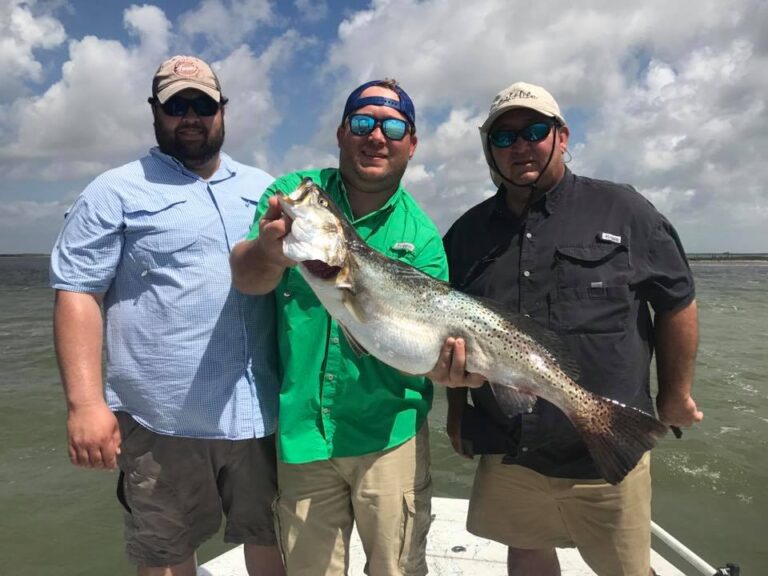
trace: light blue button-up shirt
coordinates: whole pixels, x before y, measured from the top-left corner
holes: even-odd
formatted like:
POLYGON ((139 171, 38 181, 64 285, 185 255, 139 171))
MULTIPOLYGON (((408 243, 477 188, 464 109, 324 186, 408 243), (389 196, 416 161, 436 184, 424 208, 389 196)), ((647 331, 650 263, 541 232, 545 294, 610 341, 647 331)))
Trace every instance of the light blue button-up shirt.
POLYGON ((104 294, 107 362, 105 392, 110 409, 128 412, 143 425, 158 433, 190 437, 238 439, 261 437, 275 432, 278 390, 274 300, 271 294, 263 297, 244 296, 233 288, 228 260, 231 247, 248 233, 260 195, 274 179, 263 171, 236 162, 223 153, 218 171, 207 182, 184 167, 180 162, 154 148, 144 158, 101 174, 85 189, 69 211, 51 256, 51 285, 58 290, 104 294))

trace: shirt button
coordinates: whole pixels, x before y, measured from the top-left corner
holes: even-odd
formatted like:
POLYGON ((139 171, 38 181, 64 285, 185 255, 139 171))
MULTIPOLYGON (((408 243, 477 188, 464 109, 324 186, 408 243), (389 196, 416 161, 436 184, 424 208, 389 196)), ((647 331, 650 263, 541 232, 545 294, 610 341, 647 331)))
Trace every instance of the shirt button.
POLYGON ((333 344, 338 344, 339 342, 339 338, 337 337, 333 337, 330 339, 330 343, 333 344))
POLYGON ((289 298, 291 295, 291 293, 287 291, 283 293, 283 295, 285 298, 289 298))
POLYGON ((322 413, 324 414, 328 414, 330 413, 330 409, 328 408, 322 408, 322 413))
POLYGON ((333 381, 334 379, 334 375, 332 374, 327 374, 326 379, 329 381, 333 381))
POLYGON ((528 239, 532 238, 532 234, 529 232, 528 231, 525 235, 528 239))
POLYGON ((530 271, 527 270, 523 272, 523 276, 525 277, 529 277, 530 275, 530 271))
POLYGON ((141 272, 141 276, 144 277, 148 274, 149 271, 147 270, 145 270, 141 272))
POLYGON ((525 446, 521 448, 522 452, 526 452, 528 451, 528 447, 525 447, 525 446))

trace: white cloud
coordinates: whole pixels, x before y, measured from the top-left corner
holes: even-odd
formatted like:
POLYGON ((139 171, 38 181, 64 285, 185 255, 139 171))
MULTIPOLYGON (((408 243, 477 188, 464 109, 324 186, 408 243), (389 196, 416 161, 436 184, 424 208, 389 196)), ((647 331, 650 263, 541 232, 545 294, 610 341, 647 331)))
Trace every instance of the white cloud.
POLYGON ((344 87, 376 76, 395 75, 415 100, 419 115, 447 114, 448 120, 433 129, 422 130, 417 160, 426 164, 428 177, 414 181, 414 191, 443 229, 456 214, 445 201, 446 193, 458 207, 476 203, 487 195, 490 185, 476 133, 469 129, 468 119, 477 127, 494 94, 517 79, 542 84, 555 94, 568 119, 574 117, 572 140, 575 172, 632 183, 641 191, 653 196, 658 208, 676 223, 689 250, 714 244, 710 229, 700 222, 716 222, 732 232, 716 237, 721 246, 731 242, 768 250, 768 222, 763 220, 768 197, 762 182, 768 181, 768 167, 762 159, 766 143, 768 80, 766 74, 768 10, 760 0, 737 0, 726 5, 714 0, 669 2, 656 0, 639 4, 559 2, 521 6, 507 0, 481 0, 471 3, 430 0, 374 0, 369 9, 350 15, 339 27, 339 39, 329 52, 328 69, 344 87), (735 233, 741 223, 748 227, 749 240, 735 233), (752 217, 746 221, 741 210, 747 206, 752 217), (361 53, 377 55, 375 59, 359 58, 361 53))
POLYGON ((324 0, 294 0, 294 5, 305 20, 312 22, 321 20, 327 17, 328 13, 328 3, 324 0))
POLYGON ((270 164, 268 151, 270 138, 275 128, 282 120, 272 92, 272 75, 298 53, 311 44, 311 40, 302 37, 294 31, 289 31, 273 40, 267 49, 256 57, 247 46, 243 45, 232 52, 223 60, 213 64, 221 83, 224 94, 232 97, 226 112, 226 125, 227 131, 226 150, 244 162, 249 162, 269 170, 270 164))
POLYGON ((261 25, 270 23, 274 17, 269 0, 203 0, 198 7, 183 14, 179 19, 180 30, 186 35, 191 37, 199 35, 204 37, 208 43, 214 45, 209 47, 209 51, 215 52, 236 47, 246 40, 248 35, 261 25))
MULTIPOLYGON (((31 97, 28 92, 51 75, 54 60, 48 54, 65 40, 64 29, 45 3, 0 0, 0 74, 9 80, 0 87, 0 168, 10 182, 33 182, 35 191, 48 190, 45 200, 59 196, 61 188, 142 154, 154 141, 146 98, 155 67, 168 55, 187 50, 207 58, 217 71, 230 102, 226 112, 227 152, 275 173, 338 163, 334 132, 346 94, 359 82, 390 75, 398 79, 416 102, 419 145, 404 182, 443 230, 462 212, 493 193, 477 130, 495 93, 517 79, 542 84, 554 92, 572 127, 572 169, 581 174, 631 183, 674 222, 689 250, 768 250, 768 167, 762 159, 768 143, 768 81, 764 72, 768 63, 768 5, 762 0, 678 0, 649 0, 643 3, 573 2, 523 3, 517 0, 374 0, 355 12, 355 3, 330 3, 325 0, 294 0, 292 6, 261 0, 203 0, 173 21, 156 5, 134 5, 124 11, 125 35, 119 39, 94 35, 70 40, 60 78, 31 97), (337 25, 337 39, 328 46, 318 41, 337 25), (285 16, 299 12, 296 23, 285 16)), ((20 201, 22 192, 10 192, 3 190, 4 203, 20 201)))
POLYGON ((59 21, 50 15, 43 13, 37 14, 33 12, 36 3, 19 0, 3 0, 0 4, 0 77, 4 79, 0 86, 0 102, 8 101, 23 94, 26 81, 38 82, 42 79, 43 66, 36 56, 35 51, 41 49, 51 49, 63 43, 66 37, 63 27, 59 21))

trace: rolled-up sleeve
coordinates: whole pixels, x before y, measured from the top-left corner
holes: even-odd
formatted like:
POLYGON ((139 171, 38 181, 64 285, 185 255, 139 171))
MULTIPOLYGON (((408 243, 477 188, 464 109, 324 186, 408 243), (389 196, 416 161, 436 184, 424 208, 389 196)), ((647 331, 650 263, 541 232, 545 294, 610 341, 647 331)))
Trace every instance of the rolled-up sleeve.
POLYGON ((64 223, 52 250, 50 268, 50 283, 53 288, 69 291, 91 293, 104 293, 109 288, 120 260, 123 246, 123 226, 122 205, 117 195, 108 188, 103 188, 98 179, 88 187, 75 202, 65 217, 64 223))

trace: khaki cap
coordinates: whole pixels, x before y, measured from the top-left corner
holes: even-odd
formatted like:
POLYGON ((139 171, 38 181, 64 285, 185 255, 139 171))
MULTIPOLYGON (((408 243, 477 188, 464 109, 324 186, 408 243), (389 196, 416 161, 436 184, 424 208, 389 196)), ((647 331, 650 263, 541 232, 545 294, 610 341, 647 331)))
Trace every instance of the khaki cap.
POLYGON ((567 125, 554 98, 548 91, 541 87, 523 82, 516 82, 497 94, 490 107, 489 115, 479 130, 483 133, 488 132, 496 119, 509 110, 519 108, 527 108, 540 113, 545 116, 554 118, 562 125, 567 125))
POLYGON ((219 80, 209 65, 201 59, 192 56, 178 55, 167 60, 160 65, 153 78, 152 87, 153 96, 162 104, 175 94, 185 89, 196 89, 206 94, 217 102, 221 102, 221 90, 219 80))

